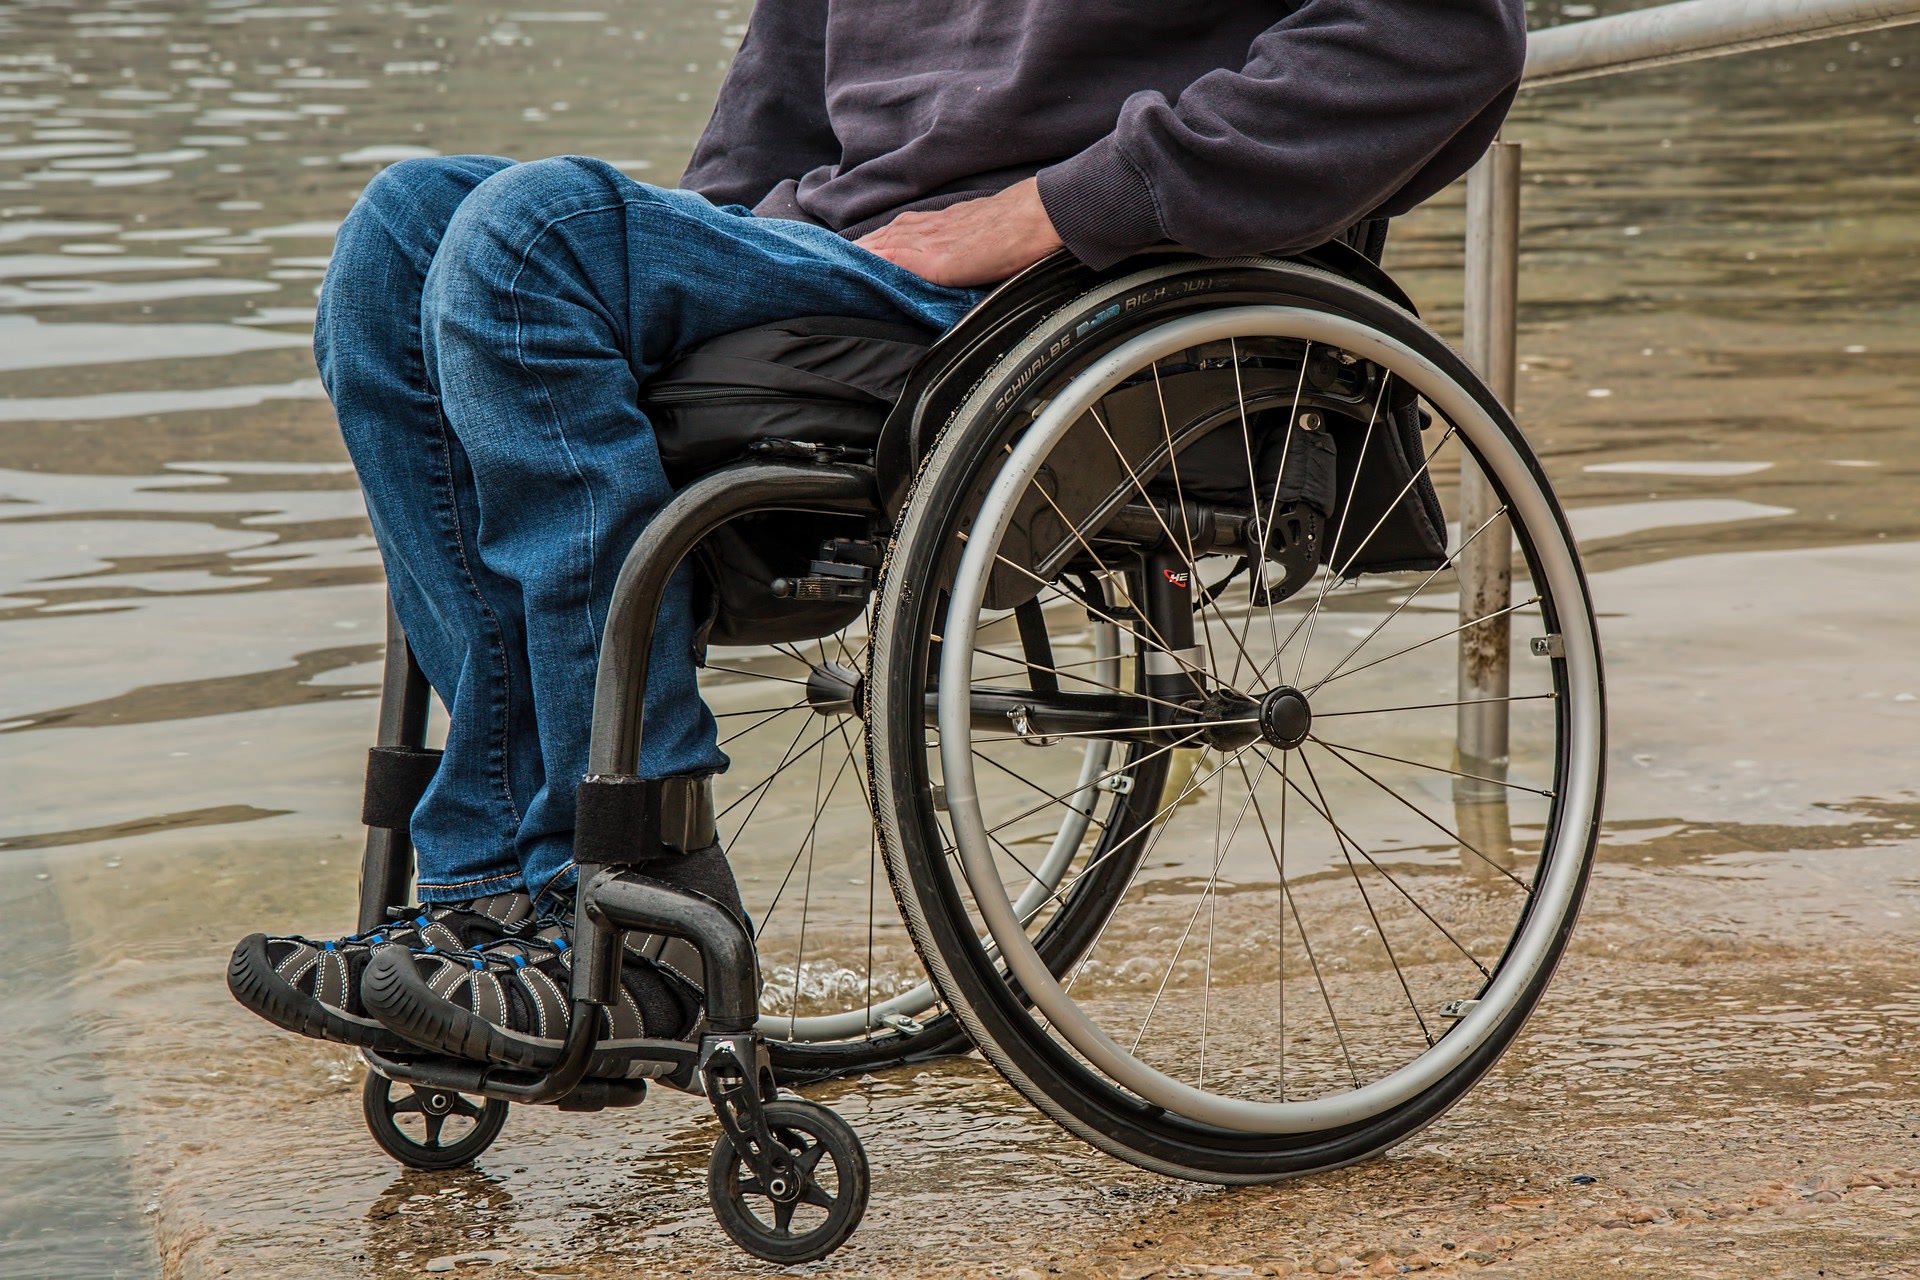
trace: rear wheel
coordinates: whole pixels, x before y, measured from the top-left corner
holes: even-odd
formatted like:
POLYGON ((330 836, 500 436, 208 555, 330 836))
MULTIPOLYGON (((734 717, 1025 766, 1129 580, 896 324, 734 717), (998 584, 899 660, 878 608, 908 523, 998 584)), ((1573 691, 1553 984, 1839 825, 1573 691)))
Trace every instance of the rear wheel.
POLYGON ((1592 612, 1572 538, 1537 461, 1507 415, 1453 352, 1405 311, 1354 284, 1300 265, 1256 261, 1167 264, 1092 291, 1055 314, 988 376, 936 443, 907 506, 881 586, 872 659, 873 793, 889 873, 934 984, 1002 1074, 1046 1113, 1093 1144, 1145 1168, 1218 1183, 1268 1180, 1347 1164, 1404 1140, 1456 1102, 1509 1045, 1542 993, 1570 933, 1594 848, 1602 783, 1604 701, 1592 612), (1023 914, 1012 896, 1018 837, 1055 816, 1000 785, 1099 738, 1172 774, 1128 831, 1077 851, 1046 910, 1023 914), (981 695, 1005 663, 1001 638, 1035 610, 1117 629, 1123 661, 1015 708, 981 695), (1462 587, 1461 554, 1511 526, 1519 549, 1511 602, 1488 605, 1462 587), (1440 522, 1433 479, 1450 493, 1463 464, 1481 467, 1499 498, 1491 518, 1440 522), (1456 684, 1460 637, 1479 655, 1520 644, 1509 685, 1490 694, 1456 684), (1458 753, 1460 724, 1499 711, 1511 745, 1480 760, 1458 753), (1071 955, 1042 940, 1071 905, 1071 955))

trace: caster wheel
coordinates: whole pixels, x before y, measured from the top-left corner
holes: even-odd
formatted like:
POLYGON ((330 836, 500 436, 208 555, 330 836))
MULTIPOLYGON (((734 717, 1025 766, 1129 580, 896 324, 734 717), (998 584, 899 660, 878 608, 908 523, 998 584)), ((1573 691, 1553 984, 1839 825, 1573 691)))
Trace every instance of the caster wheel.
POLYGON ((870 1177, 866 1155, 854 1130, 832 1111, 811 1102, 780 1100, 765 1104, 765 1115, 770 1130, 810 1176, 805 1189, 764 1186, 736 1150, 729 1136, 721 1135, 709 1163, 709 1189, 714 1213, 722 1228, 740 1247, 758 1258, 777 1263, 800 1263, 820 1259, 844 1243, 860 1223, 868 1200, 870 1177))
POLYGON ((404 1165, 419 1170, 444 1170, 468 1165, 494 1141, 505 1123, 510 1105, 504 1101, 471 1098, 453 1091, 397 1084, 375 1071, 368 1071, 363 1092, 363 1113, 372 1137, 385 1152, 404 1165))

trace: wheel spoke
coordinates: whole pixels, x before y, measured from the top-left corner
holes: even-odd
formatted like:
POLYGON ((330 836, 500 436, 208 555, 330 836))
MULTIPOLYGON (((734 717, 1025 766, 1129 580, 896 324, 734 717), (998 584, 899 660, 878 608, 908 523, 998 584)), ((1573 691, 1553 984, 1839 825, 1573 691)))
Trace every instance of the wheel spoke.
POLYGON ((431 1148, 440 1148, 440 1137, 445 1121, 445 1113, 437 1113, 430 1111, 424 1111, 423 1115, 426 1139, 422 1145, 431 1148))
MULTIPOLYGON (((1068 674, 1073 669, 1097 665, 1109 659, 1095 658, 1057 664, 1051 667, 1016 658, 975 645, 975 653, 980 656, 997 659, 1023 670, 1038 670, 1055 674, 1067 678, 1081 678, 1068 674)), ((1118 686, 1087 680, 1096 687, 1113 691, 1126 692, 1118 686)))
MULTIPOLYGON (((1392 947, 1390 940, 1348 850, 1349 840, 1344 831, 1333 818, 1324 793, 1320 787, 1309 760, 1302 754, 1301 762, 1320 801, 1319 811, 1333 830, 1347 866, 1367 912, 1401 988, 1429 1047, 1434 1044, 1434 1038, 1427 1026, 1411 990, 1403 969, 1392 947)), ((1369 863, 1373 863, 1372 858, 1362 852, 1369 863)), ((1389 882, 1399 887, 1389 876, 1389 882)))
MULTIPOLYGON (((809 868, 811 868, 810 852, 814 835, 817 829, 822 809, 817 788, 813 819, 802 835, 794 857, 791 861, 773 898, 761 919, 757 934, 764 934, 802 857, 809 857, 809 868)), ((841 764, 835 776, 835 783, 851 763, 851 756, 841 764)), ((816 773, 824 775, 825 752, 821 752, 816 773)), ((803 905, 803 925, 804 930, 804 909, 803 905)))
POLYGON ((1543 597, 1536 595, 1525 600, 1480 616, 1447 631, 1356 667, 1339 670, 1325 677, 1306 691, 1309 696, 1331 682, 1348 677, 1440 641, 1457 635, 1471 628, 1532 606, 1540 602, 1543 597))
MULTIPOLYGON (((1064 592, 1026 567, 1018 564, 999 552, 995 552, 993 560, 1031 579, 1045 589, 1052 589, 1062 598, 1082 604, 1103 621, 1119 626, 1125 625, 1109 613, 1064 592)), ((1207 675, 1182 654, 1177 653, 1156 638, 1150 638, 1137 631, 1132 631, 1137 641, 1153 648, 1172 659, 1193 674, 1207 675)), ((1171 706, 1177 705, 1135 691, 1130 696, 1171 706)))
POLYGON ((784 707, 770 707, 712 713, 714 718, 718 720, 754 715, 776 714, 782 712, 800 709, 805 707, 809 704, 804 700, 784 707))
MULTIPOLYGON (((1316 805, 1296 784, 1291 784, 1293 789, 1300 794, 1304 803, 1327 822, 1334 831, 1344 853, 1348 844, 1377 872, 1417 911, 1424 917, 1485 977, 1491 978, 1491 972, 1389 872, 1332 817, 1330 808, 1321 807, 1326 804, 1324 793, 1320 795, 1320 805, 1316 805)), ((1320 789, 1310 765, 1302 754, 1302 761, 1318 794, 1320 789)))
MULTIPOLYGON (((1345 581, 1349 570, 1419 479, 1429 471, 1433 459, 1455 433, 1455 428, 1450 422, 1446 429, 1393 499, 1384 507, 1381 515, 1342 566, 1330 576, 1345 581)), ((1321 607, 1321 601, 1316 601, 1314 608, 1294 626, 1285 640, 1278 645, 1274 656, 1255 679, 1255 684, 1274 666, 1279 664, 1286 647, 1321 607)), ((1438 573, 1453 561, 1451 557, 1433 572, 1438 573)))
POLYGON ((751 733, 782 715, 806 708, 808 704, 804 701, 769 712, 763 718, 748 726, 735 732, 729 736, 718 741, 717 746, 724 747, 741 737, 751 733))
POLYGON ((703 669, 737 675, 757 680, 768 680, 805 687, 808 682, 804 679, 793 677, 774 675, 769 673, 721 665, 708 662, 703 669))
MULTIPOLYGON (((1180 749, 1173 745, 1164 745, 1135 760, 1131 760, 1098 776, 1088 784, 1089 789, 1099 789, 1102 783, 1135 769, 1161 755, 1180 749)), ((988 835, 997 832, 1045 809, 1047 805, 1043 803, 1032 807, 1010 817, 987 829, 988 835)))
POLYGON ((1497 779, 1463 772, 1445 767, 1372 751, 1352 745, 1327 742, 1316 735, 1310 735, 1309 740, 1329 749, 1338 749, 1469 780, 1488 783, 1553 799, 1555 792, 1527 786, 1502 779, 1497 779))
POLYGON ((482 1115, 482 1108, 474 1103, 463 1095, 455 1095, 451 1109, 452 1114, 476 1120, 480 1119, 482 1115))
MULTIPOLYGON (((1055 794, 1004 764, 977 750, 973 750, 972 755, 1029 789, 1036 792, 1057 804, 1079 813, 1095 826, 1104 829, 1105 825, 1091 815, 1091 802, 1084 808, 1063 796, 1055 794)), ((1090 801, 1098 797, 1089 797, 1090 801)))
POLYGON ((1297 897, 1283 881, 1282 891, 1314 976, 1349 1072, 1350 1078, 1355 1088, 1361 1087, 1357 1070, 1350 1047, 1331 1000, 1330 988, 1318 963, 1298 907, 1297 897))
POLYGON ((1202 779, 1191 774, 1174 800, 1163 805, 1155 815, 1094 859, 1059 888, 1062 893, 1068 893, 1098 865, 1115 857, 1128 844, 1148 832, 1152 833, 1126 884, 1113 899, 1116 906, 1108 915, 1063 987, 1068 991, 1093 955, 1118 912, 1116 905, 1124 901, 1160 840, 1171 825, 1160 821, 1224 771, 1241 754, 1237 752, 1202 779))
MULTIPOLYGON (((1095 562, 1101 572, 1111 577, 1117 573, 1104 560, 1081 532, 1078 525, 1058 504, 1042 485, 1031 483, 1030 488, 1044 499, 1081 547, 1095 562)), ((1160 648, 1171 655, 1173 651, 1149 618, 1142 612, 1138 614, 1142 625, 1154 633, 1154 638, 1160 648)), ((1005 557, 996 553, 996 559, 1012 564, 1005 557)), ((1042 580, 1029 570, 1028 575, 1038 581, 1042 580)))
MULTIPOLYGON (((1366 458, 1379 416, 1379 412, 1393 375, 1383 374, 1354 468, 1355 483, 1349 487, 1348 501, 1342 507, 1341 516, 1327 551, 1328 560, 1337 559, 1340 540, 1344 535, 1348 518, 1351 514, 1359 475, 1363 473, 1366 458)), ((1335 576, 1326 573, 1313 605, 1308 612, 1307 633, 1302 645, 1294 679, 1295 685, 1302 678, 1314 633, 1315 623, 1335 576)))
POLYGON ((851 755, 842 763, 823 799, 822 791, 826 753, 822 751, 817 764, 814 815, 804 839, 807 867, 803 883, 803 893, 789 1021, 789 1039, 793 1038, 797 1028, 798 1004, 802 992, 807 929, 810 917, 811 891, 814 875, 818 825, 827 800, 831 797, 845 771, 852 763, 851 755))
POLYGON ((1424 820, 1462 848, 1472 853, 1514 884, 1524 893, 1531 894, 1532 889, 1509 869, 1487 855, 1450 828, 1431 816, 1348 757, 1341 750, 1322 741, 1320 745, 1336 758, 1424 820))
POLYGON ((806 734, 808 724, 804 719, 776 767, 764 778, 716 814, 716 823, 723 819, 741 804, 751 799, 755 803, 740 824, 741 830, 750 821, 760 802, 756 797, 763 797, 774 781, 790 767, 824 742, 833 733, 831 728, 822 731, 819 737, 796 754, 795 749, 806 734))
POLYGON ((1334 665, 1315 687, 1315 689, 1335 678, 1350 660, 1401 613, 1441 573, 1450 568, 1456 568, 1460 558, 1471 544, 1507 512, 1502 508, 1469 535, 1456 550, 1430 572, 1383 618, 1334 665))
POLYGON ((1355 562, 1393 513, 1399 509, 1400 502, 1414 489, 1421 477, 1428 473, 1434 458, 1456 433, 1456 427, 1450 422, 1432 448, 1426 452, 1419 467, 1415 469, 1391 501, 1384 505, 1381 515, 1338 571, 1338 576, 1344 578, 1355 562))
MULTIPOLYGON (((1140 496, 1169 542, 1177 547, 1183 546, 1162 516, 1159 506, 1148 493, 1137 473, 1120 448, 1095 407, 1090 410, 1091 417, 1100 428, 1115 456, 1125 471, 1134 489, 1140 496)), ((1183 558, 1190 575, 1190 582, 1197 586, 1199 582, 1199 572, 1189 524, 1183 558)), ((1235 636, 1221 615, 1223 627, 1238 649, 1240 656, 1235 659, 1234 675, 1237 679, 1240 661, 1243 656, 1251 668, 1252 660, 1240 638, 1235 636)), ((1172 459, 1171 430, 1162 405, 1162 421, 1168 444, 1170 463, 1172 459)), ((1202 614, 1203 626, 1206 622, 1205 608, 1211 608, 1217 616, 1220 611, 1213 600, 1204 600, 1202 614)), ((1185 503, 1178 502, 1183 524, 1187 524, 1185 503)), ((1210 654, 1213 648, 1211 625, 1206 625, 1210 654)), ((1176 495, 1178 491, 1178 474, 1176 465, 1176 495)))
MULTIPOLYGON (((1164 389, 1157 362, 1151 365, 1163 432, 1168 452, 1168 462, 1173 475, 1176 495, 1184 492, 1177 455, 1174 449, 1170 421, 1165 402, 1164 389)), ((1218 604, 1217 599, 1209 595, 1203 595, 1204 607, 1201 616, 1209 653, 1216 651, 1212 622, 1208 614, 1219 620, 1221 627, 1235 643, 1239 643, 1218 604)), ((1196 563, 1193 533, 1185 502, 1177 503, 1180 513, 1188 562, 1196 563)))
MULTIPOLYGON (((1224 791, 1217 796, 1217 807, 1222 812, 1216 817, 1215 854, 1200 900, 1185 926, 1160 984, 1129 1049, 1129 1054, 1136 1051, 1165 990, 1201 911, 1206 906, 1218 877, 1218 873, 1226 851, 1238 831, 1252 800, 1252 793, 1250 789, 1248 801, 1242 805, 1232 832, 1222 845, 1218 832, 1223 811, 1224 791)), ((1232 758, 1237 760, 1243 752, 1235 751, 1232 758)))
POLYGON ((1316 710, 1313 715, 1317 720, 1336 717, 1392 713, 1540 700, 1555 700, 1558 694, 1550 692, 1545 694, 1511 695, 1487 698, 1457 700, 1431 703, 1337 711, 1316 710))
MULTIPOLYGON (((1264 582, 1265 552, 1269 544, 1269 525, 1262 520, 1256 467, 1252 456, 1251 435, 1236 337, 1229 342, 1239 420, 1247 472, 1251 513, 1254 522, 1262 572, 1258 575, 1249 572, 1248 616, 1241 633, 1241 652, 1245 651, 1244 642, 1251 629, 1253 613, 1256 607, 1256 578, 1264 582)), ((1279 635, 1269 595, 1266 611, 1276 647, 1278 647, 1279 635)), ((1294 414, 1290 411, 1286 429, 1287 435, 1283 445, 1283 453, 1290 444, 1294 414)), ((1308 343, 1302 354, 1301 376, 1303 385, 1306 355, 1312 345, 1308 343)), ((1239 677, 1237 665, 1233 678, 1239 677)), ((1297 410, 1298 387, 1295 404, 1297 410)), ((1279 481, 1276 477, 1276 494, 1279 481)))
MULTIPOLYGON (((1176 710, 1185 710, 1178 704, 1116 685, 1096 680, 1070 672, 1063 667, 1051 667, 1044 664, 1031 663, 976 646, 975 653, 1001 660, 1018 667, 1047 673, 1088 685, 1106 692, 1157 704, 1176 710)), ((1085 663, 1068 665, 1089 665, 1102 659, 1095 659, 1085 663)))

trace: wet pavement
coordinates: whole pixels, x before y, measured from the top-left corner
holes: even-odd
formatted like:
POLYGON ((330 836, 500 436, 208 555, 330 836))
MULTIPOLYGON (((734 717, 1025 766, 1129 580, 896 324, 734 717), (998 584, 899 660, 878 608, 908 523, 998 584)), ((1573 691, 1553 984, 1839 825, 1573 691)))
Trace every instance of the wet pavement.
MULTIPOLYGON (((672 178, 696 135, 746 6, 493 13, 400 5, 80 7, 0 0, 0 1264, 0 1275, 636 1275, 754 1271, 724 1245, 703 1203, 711 1122, 686 1098, 589 1118, 521 1108, 475 1171, 399 1174, 361 1129, 358 1061, 345 1050, 267 1032, 227 998, 219 977, 233 939, 263 925, 337 934, 353 914, 360 760, 370 731, 381 605, 378 562, 305 343, 333 226, 378 164, 422 152, 598 153, 641 177, 672 178)), ((973 1058, 821 1089, 867 1139, 877 1178, 867 1224, 825 1270, 847 1275, 1392 1273, 1422 1263, 1509 1276, 1920 1274, 1920 962, 1920 782, 1920 505, 1920 179, 1920 32, 1908 30, 1530 95, 1510 131, 1529 148, 1520 407, 1586 548, 1610 663, 1612 751, 1606 846, 1571 955, 1519 1047, 1446 1119, 1384 1160, 1280 1187, 1225 1191, 1172 1183, 1112 1162, 1054 1129, 973 1058)), ((1443 330, 1457 327, 1459 192, 1401 223, 1388 262, 1443 330)))

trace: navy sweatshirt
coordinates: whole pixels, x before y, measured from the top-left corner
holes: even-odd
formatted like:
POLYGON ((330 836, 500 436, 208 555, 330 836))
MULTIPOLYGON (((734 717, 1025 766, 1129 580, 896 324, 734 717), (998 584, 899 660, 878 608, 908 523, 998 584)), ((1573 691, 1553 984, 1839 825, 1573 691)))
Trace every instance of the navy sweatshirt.
POLYGON ((1407 211, 1465 171, 1492 140, 1517 88, 1526 42, 1522 0, 826 0, 760 0, 682 184, 719 203, 749 204, 759 215, 807 220, 855 238, 909 209, 930 209, 993 193, 1037 173, 1042 203, 1067 247, 1088 265, 1105 266, 1148 244, 1172 241, 1209 255, 1312 248, 1365 217, 1407 211))

